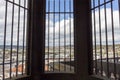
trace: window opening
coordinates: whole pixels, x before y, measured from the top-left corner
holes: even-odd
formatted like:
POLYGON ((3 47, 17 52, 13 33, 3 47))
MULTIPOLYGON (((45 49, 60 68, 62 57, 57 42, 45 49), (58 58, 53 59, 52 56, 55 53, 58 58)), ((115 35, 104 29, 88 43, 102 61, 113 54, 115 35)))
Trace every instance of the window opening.
POLYGON ((27 21, 27 16, 28 6, 27 8, 28 4, 27 5, 28 1, 29 0, 1 0, 0 3, 0 80, 3 80, 8 78, 12 79, 13 77, 17 77, 21 75, 22 77, 24 74, 28 74, 26 72, 26 37, 27 21))
POLYGON ((93 57, 94 65, 93 70, 94 74, 98 75, 99 76, 104 76, 110 79, 114 79, 116 80, 120 79, 120 48, 120 1, 118 0, 91 0, 91 1, 92 21, 93 38, 93 57))
POLYGON ((46 37, 45 42, 46 40, 45 45, 45 72, 74 72, 74 25, 73 27, 74 22, 73 13, 74 15, 73 10, 73 0, 46 0, 46 32, 45 39, 46 37))

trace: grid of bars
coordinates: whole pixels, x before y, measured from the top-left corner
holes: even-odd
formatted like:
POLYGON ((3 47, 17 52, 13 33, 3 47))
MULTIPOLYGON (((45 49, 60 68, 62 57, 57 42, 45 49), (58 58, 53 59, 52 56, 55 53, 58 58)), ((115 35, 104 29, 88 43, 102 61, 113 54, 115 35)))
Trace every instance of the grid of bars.
POLYGON ((94 66, 93 70, 94 74, 101 76, 104 76, 110 79, 114 79, 116 80, 120 79, 120 0, 91 0, 91 4, 92 18, 93 41, 93 56, 94 66))
POLYGON ((46 41, 45 46, 46 44, 45 49, 45 72, 74 72, 74 39, 73 34, 74 36, 73 23, 74 25, 73 20, 73 0, 46 0, 46 39, 45 39, 46 41))
POLYGON ((15 77, 19 77, 17 76, 26 74, 26 68, 25 70, 26 66, 26 30, 27 24, 26 26, 27 22, 27 15, 28 7, 27 9, 28 4, 27 6, 28 1, 26 0, 1 0, 0 3, 1 4, 0 13, 1 16, 5 16, 6 17, 1 17, 0 20, 2 23, 0 23, 0 29, 1 27, 0 34, 1 34, 0 37, 0 76, 1 74, 0 78, 1 80, 5 80, 7 78, 13 79, 11 78, 15 77))

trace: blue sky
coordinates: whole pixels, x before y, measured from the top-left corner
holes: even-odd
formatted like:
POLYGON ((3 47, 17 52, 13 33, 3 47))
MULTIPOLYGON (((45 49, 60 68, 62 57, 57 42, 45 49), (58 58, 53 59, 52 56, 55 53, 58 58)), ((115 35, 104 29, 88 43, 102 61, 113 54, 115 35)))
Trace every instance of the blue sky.
POLYGON ((65 12, 63 11, 69 12, 73 12, 73 0, 47 0, 46 3, 46 11, 48 12, 49 7, 47 6, 50 6, 50 8, 49 12, 55 12, 53 11, 58 12, 59 12, 59 8, 60 10, 60 12, 65 12), (60 5, 59 3, 60 1, 60 5), (54 5, 54 4, 55 4, 56 5, 54 5), (55 9, 54 7, 55 6, 55 9), (64 10, 64 8, 65 8, 65 9, 64 10))
MULTIPOLYGON (((47 38, 48 40, 48 35, 49 34, 49 45, 52 46, 53 46, 53 42, 55 39, 55 45, 58 46, 59 44, 59 26, 60 28, 60 45, 64 45, 64 41, 65 41, 66 45, 69 45, 70 44, 70 32, 72 33, 71 34, 72 34, 71 37, 72 41, 71 39, 72 44, 71 42, 72 46, 73 44, 73 39, 74 41, 73 36, 73 13, 71 14, 66 14, 60 13, 60 15, 57 13, 54 14, 52 13, 51 14, 47 14, 46 17, 46 46, 48 45, 48 41, 47 38), (48 26, 49 27, 50 33, 49 33, 48 34, 48 30, 48 26), (53 32, 55 28, 55 32, 54 34, 53 32), (66 37, 66 38, 64 38, 64 34, 66 37), (70 31, 70 28, 71 26, 71 30, 72 31, 70 31), (65 31, 66 33, 63 32, 65 31), (52 39, 55 38, 54 40, 52 39), (47 25, 49 24, 49 26, 47 25), (65 40, 63 39, 67 39, 65 40), (55 37, 54 35, 55 34, 55 37)), ((46 12, 69 12, 73 12, 73 0, 47 0, 46 3, 46 12)))
MULTIPOLYGON (((113 3, 113 8, 114 10, 118 10, 118 1, 120 0, 112 0, 114 1, 110 0, 106 0, 106 3, 107 2, 112 1, 113 3)), ((99 2, 98 3, 99 0, 91 0, 91 4, 93 8, 93 4, 95 4, 95 6, 98 6, 99 2), (96 2, 93 2, 94 1, 96 2)), ((103 5, 105 0, 100 0, 100 6, 102 3, 103 5)), ((107 3, 106 6, 108 8, 110 8, 110 4, 112 3, 107 3)), ((103 7, 102 5, 101 8, 103 7)))

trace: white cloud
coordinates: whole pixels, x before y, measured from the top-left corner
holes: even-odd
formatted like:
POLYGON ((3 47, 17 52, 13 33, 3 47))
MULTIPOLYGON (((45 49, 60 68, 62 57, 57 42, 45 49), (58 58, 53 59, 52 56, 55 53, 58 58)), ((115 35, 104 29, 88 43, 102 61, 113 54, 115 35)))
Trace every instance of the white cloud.
MULTIPOLYGON (((7 13, 8 13, 7 16, 7 21, 6 36, 6 45, 10 45, 11 43, 11 38, 12 24, 12 5, 13 4, 9 3, 8 4, 7 10, 8 8, 7 13)), ((5 19, 5 1, 4 0, 0 2, 0 45, 3 45, 4 37, 4 33, 5 19)), ((14 24, 13 31, 13 45, 16 45, 17 44, 17 40, 18 26, 18 10, 19 10, 18 6, 14 6, 14 22, 13 26, 14 24)), ((19 36, 19 44, 22 45, 23 41, 23 24, 24 18, 23 20, 24 16, 23 17, 24 13, 24 9, 20 8, 20 21, 19 36)), ((21 4, 23 2, 22 0, 21 4)), ((24 35, 26 35, 25 33, 24 35)))
MULTIPOLYGON (((49 45, 53 46, 53 41, 55 41, 55 45, 58 46, 59 42, 59 33, 60 35, 60 45, 64 45, 64 41, 65 43, 65 45, 69 45, 70 43, 70 32, 71 34, 71 39, 72 37, 71 41, 73 45, 73 19, 71 18, 69 18, 65 20, 64 19, 59 22, 60 21, 58 21, 53 24, 53 23, 51 20, 49 23, 50 27, 49 25, 49 34, 48 31, 48 26, 46 26, 46 39, 48 39, 48 34, 49 36, 49 45)), ((46 45, 48 45, 48 40, 46 40, 46 45)), ((47 23, 46 25, 48 25, 47 23)))
MULTIPOLYGON (((113 39, 112 30, 112 19, 111 10, 112 9, 108 8, 106 10, 106 19, 107 23, 105 23, 105 10, 103 9, 100 10, 100 16, 99 16, 99 12, 97 9, 95 12, 95 18, 96 26, 95 24, 96 28, 96 41, 98 45, 100 42, 100 38, 99 34, 100 36, 99 29, 100 31, 99 26, 100 26, 99 23, 100 25, 99 21, 99 17, 101 18, 100 22, 101 20, 101 33, 102 37, 101 35, 102 40, 102 44, 105 44, 106 40, 106 33, 105 32, 106 28, 105 30, 106 25, 104 24, 107 24, 107 34, 108 38, 107 36, 108 40, 108 44, 112 44, 113 39)), ((117 10, 113 10, 113 20, 114 34, 114 39, 116 44, 118 44, 119 43, 120 45, 120 27, 119 20, 120 22, 119 17, 119 11, 117 10)), ((94 30, 94 13, 92 13, 92 17, 93 21, 92 26, 93 24, 93 32, 94 30)), ((94 35, 93 37, 94 40, 94 35)), ((92 33, 94 34, 94 32, 92 33)))

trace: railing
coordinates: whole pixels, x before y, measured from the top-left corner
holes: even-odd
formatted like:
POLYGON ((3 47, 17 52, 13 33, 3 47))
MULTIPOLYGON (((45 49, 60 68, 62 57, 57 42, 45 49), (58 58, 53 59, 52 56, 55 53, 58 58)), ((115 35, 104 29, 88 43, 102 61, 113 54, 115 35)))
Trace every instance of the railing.
POLYGON ((8 78, 12 79, 14 77, 18 77, 19 75, 22 76, 25 74, 26 74, 26 40, 27 20, 28 3, 28 0, 1 0, 0 3, 0 80, 6 80, 4 79, 8 78))
POLYGON ((93 71, 95 75, 104 76, 108 78, 109 79, 113 79, 117 80, 120 79, 120 74, 118 70, 119 70, 119 61, 115 59, 119 59, 117 58, 120 57, 120 0, 91 0, 91 1, 92 21, 93 38, 93 54, 94 66, 93 71), (112 60, 110 59, 111 57, 112 59, 112 60), (105 62, 104 60, 105 58, 105 62))
MULTIPOLYGON (((74 20, 73 15, 73 0, 46 0, 46 36, 45 57, 45 71, 48 72, 55 72, 54 67, 55 67, 55 63, 58 62, 59 70, 57 71, 61 72, 60 65, 61 61, 65 62, 70 61, 70 64, 74 59, 74 36, 73 38, 74 34, 73 25, 74 23, 73 18, 74 20), (54 68, 50 69, 50 63, 53 62, 53 67, 54 68)), ((63 71, 64 68, 64 72, 66 72, 67 67, 65 64, 63 68, 62 71, 63 71)), ((71 65, 69 69, 71 72, 71 65)))
MULTIPOLYGON (((97 66, 96 71, 98 74, 99 76, 100 74, 101 69, 103 72, 103 76, 105 76, 109 77, 114 78, 114 76, 115 74, 118 80, 120 77, 120 67, 119 69, 120 65, 120 58, 117 58, 115 59, 116 63, 115 62, 116 66, 116 74, 114 71, 114 59, 113 58, 109 58, 109 63, 107 64, 107 58, 103 58, 105 59, 102 59, 102 61, 100 59, 97 59, 97 66), (108 75, 107 69, 107 65, 109 65, 110 66, 109 70, 109 74, 108 75), (101 62, 102 62, 102 66, 101 67, 101 62)), ((94 61, 94 65, 95 63, 96 65, 96 61, 94 61)), ((95 69, 95 65, 94 66, 95 69)))

